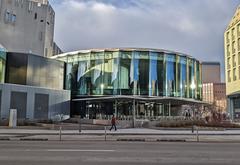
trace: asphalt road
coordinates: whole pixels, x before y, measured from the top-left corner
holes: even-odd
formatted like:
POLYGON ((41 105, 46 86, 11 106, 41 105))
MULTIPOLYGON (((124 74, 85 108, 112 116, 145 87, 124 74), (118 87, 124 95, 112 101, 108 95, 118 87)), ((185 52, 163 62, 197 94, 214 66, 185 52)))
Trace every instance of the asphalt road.
POLYGON ((61 142, 57 141, 45 141, 41 142, 37 141, 0 141, 0 165, 76 165, 82 164, 85 165, 123 165, 131 164, 135 165, 158 164, 174 164, 178 165, 199 164, 203 164, 210 165, 208 164, 225 165, 240 165, 240 159, 239 152, 240 150, 240 143, 195 143, 191 142, 185 143, 177 143, 169 142, 171 143, 157 142, 117 142, 109 141, 105 142, 83 141, 65 141, 61 142))

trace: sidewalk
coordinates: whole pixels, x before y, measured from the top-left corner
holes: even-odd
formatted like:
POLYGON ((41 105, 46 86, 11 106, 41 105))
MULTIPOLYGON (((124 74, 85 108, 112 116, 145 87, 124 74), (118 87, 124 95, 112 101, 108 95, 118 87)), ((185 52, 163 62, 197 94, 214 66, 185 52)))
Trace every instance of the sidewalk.
MULTIPOLYGON (((173 129, 168 130, 164 129, 165 130, 160 130, 141 128, 133 128, 129 129, 119 129, 116 131, 112 131, 106 130, 106 135, 104 130, 83 130, 80 134, 78 130, 62 130, 61 141, 86 141, 90 142, 99 141, 128 141, 133 142, 131 141, 144 142, 197 142, 197 137, 196 130, 193 134, 191 130, 171 130, 173 129)), ((28 141, 60 141, 59 130, 28 129, 10 129, 2 128, 0 131, 0 141, 4 140, 8 140, 21 141, 21 140, 28 141)), ((199 135, 198 138, 200 142, 234 142, 240 143, 240 130, 224 130, 222 131, 199 131, 199 135)))

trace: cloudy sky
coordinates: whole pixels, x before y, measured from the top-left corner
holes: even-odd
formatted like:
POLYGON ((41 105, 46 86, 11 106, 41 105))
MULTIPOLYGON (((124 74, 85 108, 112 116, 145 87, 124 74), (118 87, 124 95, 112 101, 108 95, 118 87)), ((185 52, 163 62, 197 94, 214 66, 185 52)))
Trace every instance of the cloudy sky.
POLYGON ((226 27, 234 13, 238 5, 240 5, 240 0, 50 0, 51 3, 56 13, 55 39, 59 46, 65 51, 71 51, 90 48, 117 47, 138 47, 159 48, 177 51, 188 54, 202 61, 220 61, 223 67, 224 61, 223 34, 226 27))

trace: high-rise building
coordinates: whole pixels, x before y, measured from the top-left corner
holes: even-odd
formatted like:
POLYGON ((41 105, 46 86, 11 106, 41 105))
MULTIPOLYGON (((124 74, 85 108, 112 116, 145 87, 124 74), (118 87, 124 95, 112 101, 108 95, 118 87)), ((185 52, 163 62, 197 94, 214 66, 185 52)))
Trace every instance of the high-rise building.
POLYGON ((204 83, 202 87, 203 93, 203 101, 208 102, 206 103, 212 104, 217 111, 226 112, 226 84, 224 83, 204 83))
POLYGON ((220 66, 220 62, 202 62, 202 76, 203 88, 202 86, 203 92, 202 90, 203 101, 208 102, 206 103, 212 104, 215 110, 223 112, 226 112, 226 84, 221 82, 220 66))
POLYGON ((42 56, 49 57, 57 53, 60 51, 59 47, 55 45, 54 40, 54 31, 55 17, 55 13, 53 9, 47 0, 0 0, 0 43, 9 51, 13 52, 30 53, 42 56))
POLYGON ((226 87, 226 92, 228 99, 228 110, 231 115, 232 119, 240 119, 240 6, 239 6, 236 11, 232 19, 227 27, 225 32, 224 35, 225 57, 225 61, 226 87))
POLYGON ((202 62, 202 82, 205 83, 217 83, 221 82, 220 67, 220 62, 202 62))

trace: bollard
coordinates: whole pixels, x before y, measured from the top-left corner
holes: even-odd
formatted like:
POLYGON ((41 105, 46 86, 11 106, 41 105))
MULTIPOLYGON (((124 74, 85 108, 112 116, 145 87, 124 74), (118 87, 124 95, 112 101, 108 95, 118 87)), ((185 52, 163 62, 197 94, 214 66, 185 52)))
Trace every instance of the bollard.
POLYGON ((106 140, 106 126, 104 126, 105 132, 105 142, 106 140))

